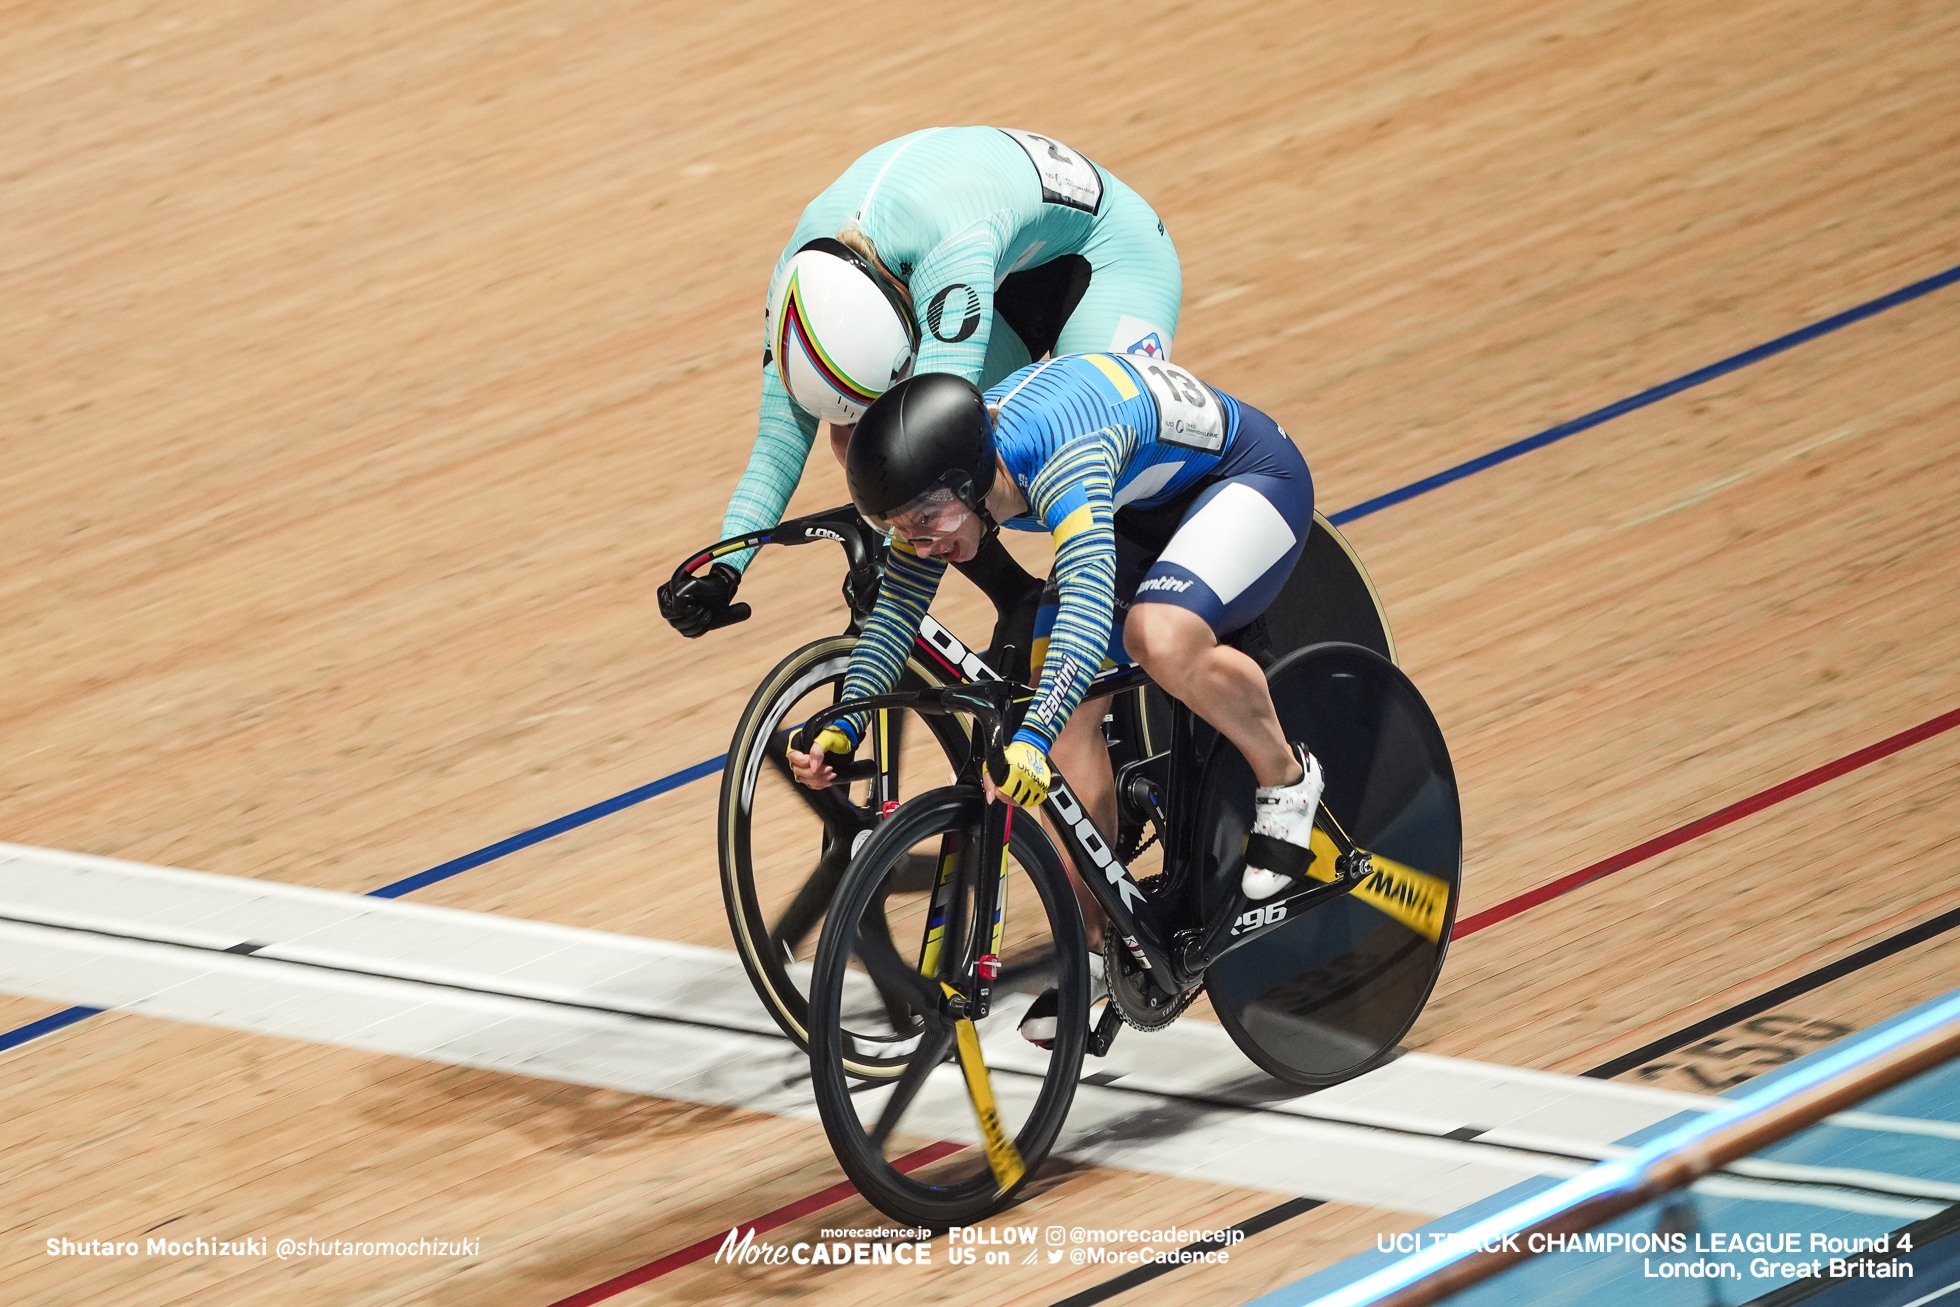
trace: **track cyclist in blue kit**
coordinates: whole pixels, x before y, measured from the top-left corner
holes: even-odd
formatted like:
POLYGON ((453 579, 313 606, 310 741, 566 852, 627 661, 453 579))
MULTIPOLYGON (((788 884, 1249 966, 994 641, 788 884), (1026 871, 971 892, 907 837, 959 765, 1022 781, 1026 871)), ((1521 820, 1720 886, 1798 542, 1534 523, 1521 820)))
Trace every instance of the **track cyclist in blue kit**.
MULTIPOLYGON (((1178 318, 1182 280, 1176 250, 1154 210, 1129 187, 1065 145, 1035 133, 975 126, 921 130, 880 146, 861 157, 807 207, 777 264, 768 293, 760 421, 753 452, 723 518, 724 538, 777 525, 815 444, 820 421, 831 422, 830 446, 841 463, 853 425, 871 401, 908 374, 946 373, 983 387, 1046 355, 1105 350, 1168 359, 1178 318)), ((749 556, 743 553, 676 587, 660 587, 661 615, 691 638, 724 623, 749 556)), ((1007 558, 991 540, 977 567, 961 567, 978 583, 1007 558)))
MULTIPOLYGON (((885 584, 852 657, 843 697, 873 696, 893 687, 947 564, 969 560, 1001 527, 1052 533, 1056 559, 1035 636, 1035 695, 1006 753, 1009 770, 997 793, 1027 808, 1045 800, 1052 755, 1104 834, 1116 831, 1116 794, 1097 711, 1071 715, 1095 673, 1110 661, 1139 661, 1157 684, 1230 739, 1250 764, 1259 785, 1242 889, 1254 902, 1302 887, 1322 778, 1312 754, 1284 737, 1259 663, 1219 638, 1253 622, 1279 593, 1312 528, 1313 488, 1304 458, 1273 419, 1167 362, 1134 355, 1096 353, 1055 358, 1014 373, 985 394, 957 376, 929 373, 901 381, 868 407, 850 439, 845 466, 857 510, 892 537, 885 584)), ((822 730, 811 753, 788 755, 799 781, 823 789, 857 749, 863 723, 848 718, 822 730)), ((1052 990, 1030 1008, 1021 1032, 1037 1044, 1052 1036, 1056 1006, 1052 990)), ((1100 913, 1088 902, 1091 944, 1099 933, 1100 913)))

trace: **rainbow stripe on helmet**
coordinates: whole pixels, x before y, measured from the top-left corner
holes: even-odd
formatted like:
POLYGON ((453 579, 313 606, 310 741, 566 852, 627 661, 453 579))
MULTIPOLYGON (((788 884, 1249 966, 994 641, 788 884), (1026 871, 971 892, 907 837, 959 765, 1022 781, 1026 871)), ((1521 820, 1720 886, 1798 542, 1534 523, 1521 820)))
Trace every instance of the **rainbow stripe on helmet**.
POLYGON ((792 270, 776 330, 776 338, 773 343, 779 372, 787 389, 788 379, 781 361, 787 358, 792 334, 811 364, 828 384, 841 394, 866 406, 879 397, 881 390, 870 390, 845 374, 824 350, 809 327, 800 292, 799 270, 792 270))

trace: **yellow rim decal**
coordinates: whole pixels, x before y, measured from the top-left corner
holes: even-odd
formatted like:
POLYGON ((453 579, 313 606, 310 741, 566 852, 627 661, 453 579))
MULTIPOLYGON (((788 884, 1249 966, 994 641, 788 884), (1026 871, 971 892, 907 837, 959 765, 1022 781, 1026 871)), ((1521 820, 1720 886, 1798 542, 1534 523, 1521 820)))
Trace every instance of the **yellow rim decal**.
MULTIPOLYGON (((1011 1188, 1025 1175, 1025 1164, 1012 1140, 1008 1138, 1001 1124, 991 1087, 990 1077, 981 1054, 979 1037, 971 1019, 961 1018, 956 1021, 958 1052, 968 1091, 982 1133, 990 1168, 1002 1193, 1011 1188)), ((956 997, 958 992, 941 981, 944 990, 949 997, 956 997)))
POLYGON ((1446 881, 1376 854, 1370 854, 1374 872, 1352 894, 1432 942, 1439 942, 1448 902, 1449 887, 1446 881))

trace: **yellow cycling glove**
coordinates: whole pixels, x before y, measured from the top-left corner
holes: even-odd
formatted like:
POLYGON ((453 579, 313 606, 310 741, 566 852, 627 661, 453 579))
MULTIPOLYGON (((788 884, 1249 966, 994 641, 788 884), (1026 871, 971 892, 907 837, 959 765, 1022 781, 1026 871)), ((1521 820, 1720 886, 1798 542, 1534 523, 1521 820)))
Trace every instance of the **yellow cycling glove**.
MULTIPOLYGON (((856 748, 845 731, 838 726, 834 725, 825 728, 818 734, 810 751, 828 755, 824 761, 835 769, 855 756, 856 748)), ((789 747, 794 748, 794 734, 789 747)))
POLYGON ((998 791, 1016 805, 1031 809, 1045 801, 1051 775, 1046 755, 1032 744, 1022 741, 1014 741, 1003 751, 1008 767, 1006 779, 997 786, 998 791))

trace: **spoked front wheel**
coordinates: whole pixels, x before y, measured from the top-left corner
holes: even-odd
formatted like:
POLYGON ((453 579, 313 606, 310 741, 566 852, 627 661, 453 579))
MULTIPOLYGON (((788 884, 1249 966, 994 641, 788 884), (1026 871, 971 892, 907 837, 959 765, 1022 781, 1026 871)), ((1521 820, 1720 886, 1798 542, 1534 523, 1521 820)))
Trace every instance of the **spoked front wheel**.
POLYGON ((987 805, 971 787, 951 787, 914 798, 881 825, 845 874, 826 919, 810 980, 809 1023, 813 1088, 827 1136, 845 1172, 874 1206, 899 1221, 937 1230, 976 1221, 1007 1203, 1052 1148, 1071 1104, 1088 1036, 1088 961, 1082 921, 1061 860, 1039 823, 1023 812, 1013 814, 1006 858, 984 867, 979 842, 987 805), (1055 1038, 1046 1052, 1023 1040, 1017 1027, 1036 995, 1051 987, 1059 991, 1055 1038), (848 1062, 866 1042, 885 1058, 905 1049, 901 1074, 872 1084, 852 1081, 848 1062), (920 857, 940 868, 936 883, 923 893, 909 890, 909 868, 920 857))
MULTIPOLYGON (((785 752, 791 733, 808 718, 838 701, 856 639, 839 634, 810 643, 788 656, 762 680, 736 727, 723 775, 717 842, 724 899, 738 953, 762 1003, 788 1037, 806 1048, 808 962, 832 894, 850 861, 854 847, 904 795, 944 784, 967 747, 956 717, 914 718, 898 710, 877 713, 855 767, 866 775, 817 792, 792 780, 785 752)), ((897 1074, 903 1066, 868 1043, 849 1057, 852 1074, 869 1077, 897 1074)), ((937 684, 929 670, 915 661, 908 666, 901 688, 937 684)), ((931 866, 914 861, 909 887, 922 888, 931 866)))
MULTIPOLYGON (((1369 855, 1370 868, 1353 891, 1304 912, 1214 962, 1205 981, 1220 1021, 1249 1058, 1275 1077, 1308 1087, 1338 1083, 1384 1062, 1413 1024, 1441 971, 1456 910, 1461 864, 1462 827, 1456 783, 1441 731, 1413 684, 1394 664, 1371 650, 1348 644, 1320 644, 1296 651, 1277 662, 1267 675, 1276 710, 1288 738, 1305 742, 1321 763, 1326 782, 1319 819, 1369 855)), ((1237 891, 1255 781, 1237 751, 1221 740, 1208 766, 1200 811, 1208 814, 1207 906, 1237 891)), ((1311 873, 1326 881, 1337 850, 1327 832, 1317 831, 1311 873)))

